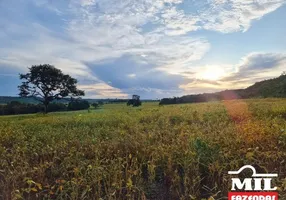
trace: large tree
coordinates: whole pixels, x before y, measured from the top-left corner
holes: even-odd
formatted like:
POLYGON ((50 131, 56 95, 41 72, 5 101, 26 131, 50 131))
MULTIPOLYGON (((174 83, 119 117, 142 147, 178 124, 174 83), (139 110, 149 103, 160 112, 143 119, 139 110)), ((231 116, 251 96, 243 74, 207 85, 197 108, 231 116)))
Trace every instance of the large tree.
POLYGON ((73 97, 78 96, 84 96, 84 91, 78 90, 76 84, 77 84, 77 80, 68 75, 64 74, 61 70, 54 67, 54 66, 47 64, 42 65, 36 65, 29 68, 29 72, 25 74, 20 74, 20 79, 23 80, 22 84, 18 87, 20 91, 19 95, 22 97, 32 97, 43 103, 45 109, 45 113, 47 113, 47 108, 50 102, 54 100, 58 100, 69 96, 73 97))

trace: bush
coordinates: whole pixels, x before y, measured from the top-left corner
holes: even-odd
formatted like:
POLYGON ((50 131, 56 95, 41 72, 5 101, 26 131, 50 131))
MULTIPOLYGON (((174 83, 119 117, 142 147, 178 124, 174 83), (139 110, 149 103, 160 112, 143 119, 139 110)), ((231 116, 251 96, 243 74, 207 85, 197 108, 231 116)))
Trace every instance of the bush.
MULTIPOLYGON (((27 104, 15 101, 11 101, 11 102, 5 105, 0 105, 0 115, 8 115, 27 114, 31 114, 35 113, 44 112, 44 106, 41 104, 27 104)), ((59 103, 52 103, 48 105, 48 112, 66 111, 67 110, 67 106, 65 104, 59 103)))
MULTIPOLYGON (((44 106, 41 104, 27 104, 15 101, 11 101, 11 102, 5 105, 0 105, 0 115, 8 115, 27 114, 31 114, 35 113, 44 112, 44 106)), ((88 109, 90 106, 89 102, 84 100, 77 100, 70 102, 67 107, 67 105, 62 103, 50 103, 48 106, 48 112, 70 111, 75 110, 81 110, 88 109)))
POLYGON ((84 110, 89 108, 90 106, 89 102, 85 100, 75 100, 71 101, 68 105, 68 110, 84 110))
POLYGON ((96 103, 92 103, 92 105, 95 109, 99 107, 99 103, 95 102, 96 103))
POLYGON ((128 106, 132 105, 134 107, 138 107, 142 105, 142 102, 140 100, 130 99, 132 100, 128 100, 127 105, 128 106))
POLYGON ((67 106, 65 104, 61 103, 52 103, 48 105, 48 112, 64 111, 68 110, 67 109, 67 106))
POLYGON ((13 101, 5 105, 0 105, 0 115, 7 115, 24 114, 29 114, 33 113, 42 112, 43 110, 43 106, 39 104, 26 104, 14 101, 13 101))

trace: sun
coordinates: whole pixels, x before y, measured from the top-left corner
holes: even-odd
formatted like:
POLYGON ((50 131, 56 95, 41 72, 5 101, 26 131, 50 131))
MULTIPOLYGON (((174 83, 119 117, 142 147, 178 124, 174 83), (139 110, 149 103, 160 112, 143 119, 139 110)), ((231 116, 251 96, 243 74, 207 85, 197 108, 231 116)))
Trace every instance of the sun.
POLYGON ((221 68, 219 67, 209 67, 199 73, 198 78, 201 79, 215 81, 220 79, 225 75, 225 71, 221 68))

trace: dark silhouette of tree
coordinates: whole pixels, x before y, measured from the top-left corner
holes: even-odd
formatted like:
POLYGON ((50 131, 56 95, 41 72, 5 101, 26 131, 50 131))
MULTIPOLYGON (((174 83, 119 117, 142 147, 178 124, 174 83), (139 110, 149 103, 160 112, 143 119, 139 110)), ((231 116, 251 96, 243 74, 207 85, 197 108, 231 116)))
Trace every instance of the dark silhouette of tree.
POLYGON ((104 105, 104 102, 102 101, 98 101, 98 105, 104 105))
POLYGON ((32 97, 41 102, 42 102, 45 108, 45 114, 48 110, 48 105, 54 100, 58 100, 64 98, 68 96, 84 96, 84 91, 78 90, 76 86, 77 80, 68 75, 62 73, 62 71, 49 64, 42 65, 38 65, 32 66, 27 74, 20 74, 20 79, 25 81, 18 87, 20 91, 19 95, 22 97, 32 97))
POLYGON ((140 96, 136 95, 134 95, 131 97, 133 98, 127 101, 127 106, 133 105, 131 106, 135 107, 138 107, 142 105, 142 102, 140 100, 140 96))
POLYGON ((74 99, 76 100, 71 100, 73 101, 69 102, 68 106, 68 110, 82 110, 89 109, 90 107, 90 105, 88 101, 80 99, 74 99))
POLYGON ((93 103, 92 104, 92 105, 95 109, 99 107, 99 103, 95 102, 93 103))

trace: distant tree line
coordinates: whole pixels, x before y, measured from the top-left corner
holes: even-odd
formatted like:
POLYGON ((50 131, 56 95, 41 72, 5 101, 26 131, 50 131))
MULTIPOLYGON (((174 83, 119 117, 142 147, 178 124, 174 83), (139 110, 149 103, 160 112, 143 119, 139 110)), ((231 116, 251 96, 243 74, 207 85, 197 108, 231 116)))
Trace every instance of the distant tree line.
POLYGON ((229 90, 225 91, 216 93, 208 93, 192 95, 188 95, 180 97, 166 98, 161 99, 159 105, 178 104, 188 103, 192 103, 207 102, 212 101, 227 100, 238 99, 242 97, 238 95, 240 92, 240 90, 229 90))
POLYGON ((128 102, 128 99, 111 99, 113 100, 109 100, 106 102, 110 104, 117 103, 124 103, 128 102))
POLYGON ((43 104, 28 104, 15 101, 13 101, 5 105, 0 105, 0 115, 11 115, 24 114, 43 113, 47 111, 48 112, 71 111, 80 110, 85 110, 91 107, 88 101, 84 100, 73 100, 67 104, 61 103, 51 103, 47 106, 46 111, 43 104))
POLYGON ((259 98, 286 98, 286 74, 284 71, 279 77, 255 83, 255 84, 245 89, 229 90, 213 93, 206 93, 202 94, 188 95, 180 97, 168 98, 161 99, 159 105, 178 104, 186 103, 190 103, 207 102, 212 101, 229 100, 236 99, 259 98))

